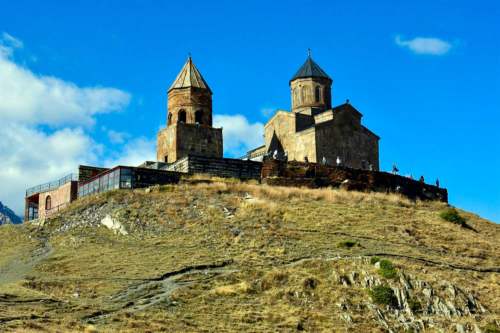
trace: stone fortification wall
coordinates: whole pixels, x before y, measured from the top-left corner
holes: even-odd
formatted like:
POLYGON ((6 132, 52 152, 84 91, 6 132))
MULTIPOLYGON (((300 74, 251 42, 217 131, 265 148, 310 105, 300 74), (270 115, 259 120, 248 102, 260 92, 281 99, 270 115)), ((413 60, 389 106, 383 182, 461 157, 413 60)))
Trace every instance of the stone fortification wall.
POLYGON ((179 160, 165 167, 165 170, 193 174, 208 174, 214 176, 227 178, 250 179, 260 180, 262 163, 254 161, 236 159, 226 158, 214 158, 190 155, 179 160))
POLYGON ((405 177, 384 172, 373 171, 341 167, 327 166, 313 163, 293 162, 287 162, 276 160, 268 160, 263 162, 262 171, 262 182, 270 185, 291 186, 302 186, 315 188, 332 186, 344 188, 348 190, 367 191, 394 193, 399 193, 412 199, 429 200, 436 200, 448 202, 448 195, 447 190, 439 187, 427 184, 405 177))

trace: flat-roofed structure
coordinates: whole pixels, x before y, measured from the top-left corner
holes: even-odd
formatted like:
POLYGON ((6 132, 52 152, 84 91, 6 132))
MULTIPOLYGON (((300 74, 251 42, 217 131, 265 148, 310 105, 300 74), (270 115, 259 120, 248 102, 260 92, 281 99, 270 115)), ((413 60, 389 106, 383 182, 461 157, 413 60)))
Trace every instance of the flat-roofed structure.
POLYGON ((180 178, 180 173, 155 169, 137 167, 121 166, 117 166, 113 168, 101 173, 90 179, 84 182, 80 182, 78 186, 78 197, 83 197, 116 189, 124 189, 141 188, 159 184, 160 185, 164 184, 177 183, 180 178))
POLYGON ((26 190, 25 201, 25 209, 24 220, 27 221, 40 218, 43 219, 62 208, 72 201, 76 199, 77 195, 77 186, 78 176, 75 174, 70 174, 55 181, 50 182, 33 187, 26 190))

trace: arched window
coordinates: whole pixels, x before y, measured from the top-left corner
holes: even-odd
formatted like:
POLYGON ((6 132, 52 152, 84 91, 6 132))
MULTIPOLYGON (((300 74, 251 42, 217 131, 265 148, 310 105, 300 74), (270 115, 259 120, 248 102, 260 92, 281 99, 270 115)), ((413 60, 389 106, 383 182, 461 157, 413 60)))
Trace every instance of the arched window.
POLYGON ((203 110, 197 110, 195 113, 195 123, 202 124, 203 122, 203 110))
POLYGON ((168 123, 166 124, 171 125, 172 121, 172 115, 170 112, 168 115, 168 123))
POLYGON ((50 195, 46 197, 45 208, 47 210, 53 209, 52 208, 51 201, 51 197, 50 195))
POLYGON ((294 88, 292 93, 293 103, 294 105, 298 104, 298 97, 297 88, 294 88))
POLYGON ((183 109, 181 109, 178 114, 178 122, 186 123, 186 111, 183 109))
POLYGON ((315 102, 318 103, 320 102, 320 87, 318 86, 316 86, 315 91, 315 102))
POLYGON ((302 87, 301 92, 301 102, 304 103, 306 102, 306 87, 302 87))

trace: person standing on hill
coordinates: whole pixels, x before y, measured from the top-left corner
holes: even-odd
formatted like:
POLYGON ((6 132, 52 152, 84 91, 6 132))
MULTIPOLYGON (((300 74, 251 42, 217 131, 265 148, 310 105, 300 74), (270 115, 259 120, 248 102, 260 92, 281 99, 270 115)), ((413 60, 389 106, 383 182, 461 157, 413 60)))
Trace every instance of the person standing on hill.
POLYGON ((393 164, 392 170, 392 174, 397 175, 399 174, 399 170, 396 165, 397 164, 393 164))

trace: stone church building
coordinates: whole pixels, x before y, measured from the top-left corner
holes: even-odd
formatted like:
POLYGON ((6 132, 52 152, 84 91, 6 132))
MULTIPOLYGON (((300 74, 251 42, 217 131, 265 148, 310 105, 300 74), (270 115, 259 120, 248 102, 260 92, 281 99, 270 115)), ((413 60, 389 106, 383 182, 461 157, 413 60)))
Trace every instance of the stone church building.
MULTIPOLYGON (((297 161, 322 162, 333 165, 340 161, 341 165, 353 168, 379 170, 379 137, 361 124, 362 114, 348 102, 332 108, 332 80, 309 55, 307 59, 290 81, 292 108, 291 112, 278 110, 265 126, 265 144, 247 153, 246 158, 252 160, 259 160, 265 155, 272 155, 297 161)), ((217 159, 223 159, 223 144, 222 129, 212 127, 212 91, 190 57, 189 57, 168 91, 168 105, 167 126, 158 133, 157 142, 157 161, 171 164, 189 156, 196 156, 217 159)))
POLYGON ((32 187, 26 190, 25 201, 25 220, 43 220, 52 216, 78 198, 118 189, 144 188, 152 185, 178 183, 182 174, 202 174, 246 180, 253 179, 276 185, 285 184, 309 184, 311 179, 300 180, 301 173, 295 168, 302 163, 289 163, 285 161, 321 163, 332 165, 340 164, 349 168, 324 167, 303 163, 306 168, 311 168, 329 179, 352 179, 369 190, 397 191, 411 197, 447 201, 447 190, 395 175, 369 171, 379 171, 379 137, 361 124, 362 114, 347 102, 332 108, 332 79, 309 57, 290 81, 292 107, 291 111, 278 110, 264 126, 264 145, 249 152, 241 159, 223 157, 223 143, 222 128, 214 128, 212 122, 212 91, 199 71, 189 57, 167 92, 168 100, 167 126, 159 131, 157 138, 157 161, 146 161, 138 166, 117 166, 110 168, 80 165, 77 175, 71 174, 58 180, 32 187), (264 156, 272 159, 262 164, 264 156))
POLYGON ((379 159, 378 136, 362 125, 361 120, 362 114, 348 102, 332 108, 332 80, 309 55, 307 59, 290 81, 291 100, 292 108, 291 112, 280 110, 265 124, 265 145, 249 152, 246 156, 251 159, 266 154, 271 155, 286 156, 288 160, 305 161, 320 163, 324 161, 328 164, 336 164, 338 159, 345 166, 353 168, 379 170, 379 159))

